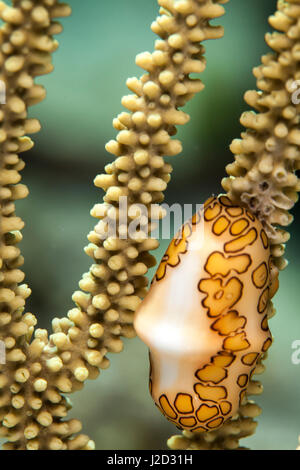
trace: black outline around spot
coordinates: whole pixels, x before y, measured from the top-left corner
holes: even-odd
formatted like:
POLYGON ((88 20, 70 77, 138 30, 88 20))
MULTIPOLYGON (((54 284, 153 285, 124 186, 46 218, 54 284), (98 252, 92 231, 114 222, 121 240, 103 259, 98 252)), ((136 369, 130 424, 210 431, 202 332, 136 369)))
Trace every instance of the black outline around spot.
POLYGON ((240 251, 244 250, 249 246, 253 245, 256 241, 258 237, 257 231, 255 227, 251 227, 246 234, 240 236, 224 244, 224 252, 227 253, 236 253, 240 251), (241 239, 242 238, 247 236, 251 231, 254 231, 256 235, 255 234, 255 239, 250 243, 248 243, 244 246, 243 247, 238 249, 239 250, 230 250, 226 249, 226 246, 232 243, 234 243, 241 239))
POLYGON ((215 220, 212 226, 212 231, 214 235, 219 236, 223 234, 228 228, 230 225, 231 221, 224 215, 220 215, 217 220, 215 220), (218 234, 215 230, 215 224, 219 222, 220 220, 221 219, 225 219, 228 223, 226 227, 219 233, 218 234))
POLYGON ((226 258, 226 254, 222 251, 212 251, 208 257, 204 266, 204 270, 213 278, 218 275, 225 279, 229 274, 231 271, 235 271, 238 274, 242 274, 247 272, 252 263, 252 259, 250 255, 247 253, 243 253, 235 255, 228 255, 226 258), (229 269, 224 276, 222 273, 218 273, 218 272, 212 275, 207 269, 207 265, 209 261, 209 259, 215 254, 220 254, 225 260, 230 262, 230 259, 240 257, 242 256, 247 257, 250 262, 246 269, 243 271, 238 271, 237 269, 233 268, 229 269))
POLYGON ((236 236, 240 235, 249 227, 250 223, 246 218, 242 217, 241 218, 233 222, 233 223, 230 228, 230 233, 232 236, 236 236), (238 233, 232 233, 232 229, 234 225, 242 221, 244 221, 248 224, 238 233))
POLYGON ((177 412, 181 414, 187 414, 194 413, 194 410, 193 399, 191 395, 186 393, 180 392, 176 395, 174 402, 174 406, 177 412), (176 405, 176 401, 179 395, 188 395, 191 399, 192 411, 190 411, 184 412, 178 409, 176 405))
POLYGON ((261 289, 265 286, 268 280, 269 274, 268 266, 267 265, 265 261, 264 261, 255 269, 254 269, 251 275, 251 277, 253 284, 256 288, 261 289), (255 283, 254 279, 254 275, 256 271, 258 271, 261 266, 265 265, 266 274, 266 278, 264 284, 260 286, 255 283))

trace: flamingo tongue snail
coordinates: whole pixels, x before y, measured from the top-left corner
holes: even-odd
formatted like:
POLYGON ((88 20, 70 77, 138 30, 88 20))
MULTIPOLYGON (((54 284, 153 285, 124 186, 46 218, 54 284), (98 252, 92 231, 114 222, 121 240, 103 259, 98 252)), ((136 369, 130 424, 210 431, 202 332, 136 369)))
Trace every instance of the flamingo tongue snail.
POLYGON ((270 281, 270 250, 267 236, 260 221, 246 209, 232 204, 228 197, 222 196, 211 198, 204 204, 204 208, 187 221, 171 242, 157 270, 148 293, 136 313, 134 324, 138 335, 149 348, 150 364, 150 391, 155 403, 166 418, 180 428, 196 432, 203 432, 217 429, 237 412, 258 359, 265 353, 272 343, 266 312, 268 300, 274 295, 278 287, 278 280, 270 281))

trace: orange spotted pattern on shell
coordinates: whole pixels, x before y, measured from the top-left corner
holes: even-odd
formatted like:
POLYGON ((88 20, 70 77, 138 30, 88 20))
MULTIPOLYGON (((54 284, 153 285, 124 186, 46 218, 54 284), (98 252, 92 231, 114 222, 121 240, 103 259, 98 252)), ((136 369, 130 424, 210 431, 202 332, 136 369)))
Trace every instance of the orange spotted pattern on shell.
POLYGON ((135 326, 138 334, 149 347, 151 364, 150 377, 151 393, 156 405, 169 421, 173 422, 177 427, 195 432, 207 432, 218 428, 235 414, 245 395, 251 375, 259 358, 265 353, 272 343, 266 312, 270 292, 273 296, 277 289, 270 285, 270 251, 267 236, 260 222, 244 208, 235 205, 224 195, 217 198, 211 198, 205 203, 203 211, 196 214, 183 226, 181 238, 175 237, 170 244, 157 271, 149 292, 135 315, 135 326), (202 224, 204 238, 195 251, 196 228, 202 224))

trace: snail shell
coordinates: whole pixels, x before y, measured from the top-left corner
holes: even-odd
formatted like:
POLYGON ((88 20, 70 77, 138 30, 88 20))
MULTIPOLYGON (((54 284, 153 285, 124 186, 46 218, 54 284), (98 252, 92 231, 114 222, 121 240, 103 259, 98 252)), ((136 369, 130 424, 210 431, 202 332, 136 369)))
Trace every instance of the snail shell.
POLYGON ((135 315, 134 323, 137 333, 150 349, 150 391, 156 405, 165 416, 179 428, 197 432, 203 432, 217 429, 237 412, 245 394, 250 378, 261 355, 265 353, 272 343, 266 312, 271 289, 273 296, 277 288, 270 281, 270 250, 267 236, 260 221, 243 207, 235 206, 225 195, 205 201, 204 208, 194 215, 181 229, 171 242, 157 270, 148 293, 135 315))

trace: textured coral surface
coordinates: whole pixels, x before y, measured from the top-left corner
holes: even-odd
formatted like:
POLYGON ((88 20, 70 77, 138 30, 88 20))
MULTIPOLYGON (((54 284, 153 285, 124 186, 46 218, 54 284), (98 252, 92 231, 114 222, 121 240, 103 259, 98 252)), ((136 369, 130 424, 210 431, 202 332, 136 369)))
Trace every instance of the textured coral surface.
POLYGON ((171 138, 176 132, 176 125, 185 124, 190 117, 178 109, 204 87, 200 80, 190 78, 189 74, 202 72, 205 68, 204 49, 200 41, 222 37, 223 28, 209 25, 209 21, 224 14, 221 4, 227 1, 160 0, 161 14, 152 25, 152 30, 160 36, 153 53, 141 53, 135 62, 147 72, 140 78, 128 79, 127 84, 133 94, 123 97, 122 104, 130 112, 123 112, 112 122, 118 131, 117 139, 107 144, 107 150, 118 158, 106 167, 106 174, 96 176, 95 185, 105 190, 104 202, 95 206, 90 213, 100 220, 88 237, 90 242, 85 251, 94 260, 89 272, 85 274, 79 284, 81 290, 73 294, 75 305, 66 318, 52 320, 53 332, 49 338, 46 330, 34 329, 37 319, 30 313, 24 313, 25 298, 30 294, 29 287, 20 284, 25 276, 19 268, 24 263, 17 244, 21 239, 22 220, 15 216, 14 200, 27 196, 27 188, 19 183, 23 163, 17 154, 30 148, 33 143, 23 135, 39 130, 39 122, 26 119, 27 107, 42 100, 45 94, 43 87, 33 84, 33 77, 52 71, 51 54, 58 46, 51 36, 61 31, 61 26, 51 18, 69 15, 69 7, 52 0, 37 1, 13 1, 14 9, 1 3, 1 18, 6 22, 1 31, 2 41, 3 80, 7 83, 8 94, 7 105, 2 108, 1 147, 1 257, 2 261, 0 298, 1 314, 1 339, 6 342, 7 364, 1 367, 0 384, 0 435, 7 438, 6 449, 92 449, 95 445, 86 435, 73 436, 82 428, 77 420, 63 421, 70 406, 63 394, 82 389, 85 379, 98 377, 99 369, 108 368, 107 352, 121 352, 123 344, 120 336, 131 337, 136 336, 132 324, 134 311, 146 293, 147 279, 145 275, 149 267, 155 265, 155 258, 148 253, 159 245, 157 240, 148 237, 147 219, 135 239, 127 237, 127 224, 119 224, 117 237, 107 236, 107 223, 120 221, 125 214, 130 221, 134 221, 138 215, 136 204, 143 203, 148 209, 152 208, 151 217, 158 220, 163 214, 157 203, 163 201, 163 192, 170 178, 171 166, 165 163, 163 157, 181 153, 180 141, 171 138), (126 196, 128 203, 125 213, 119 204, 120 196, 126 196))

